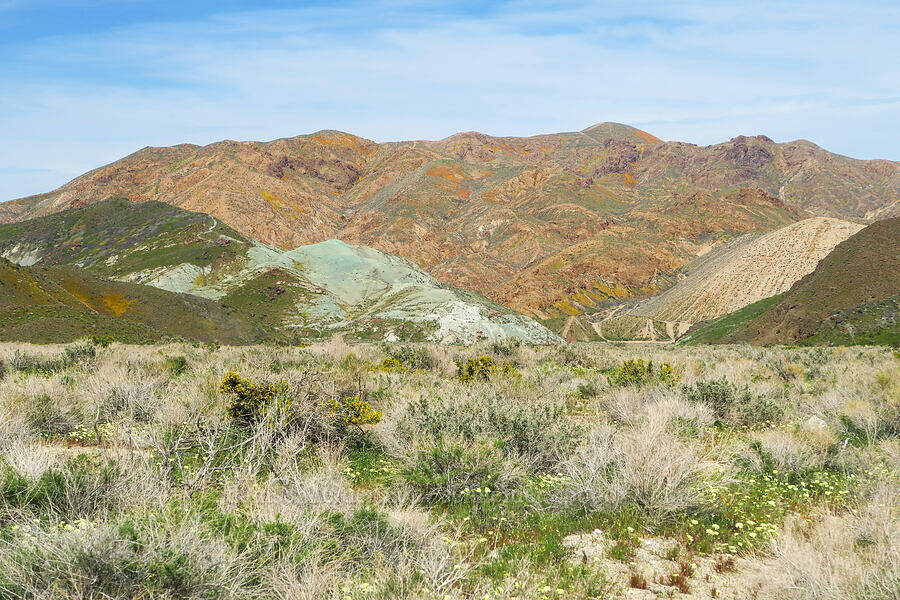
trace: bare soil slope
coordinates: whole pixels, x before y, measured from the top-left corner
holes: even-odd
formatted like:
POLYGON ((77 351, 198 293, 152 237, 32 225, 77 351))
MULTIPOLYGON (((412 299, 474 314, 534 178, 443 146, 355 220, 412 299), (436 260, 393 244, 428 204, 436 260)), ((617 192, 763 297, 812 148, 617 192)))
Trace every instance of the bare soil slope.
POLYGON ((755 304, 742 311, 721 317, 692 331, 688 337, 693 341, 748 342, 756 344, 831 343, 900 343, 900 318, 897 308, 900 297, 900 217, 874 223, 837 245, 833 251, 819 263, 815 270, 798 281, 784 294, 755 304))
POLYGON ((817 217, 804 220, 761 235, 749 235, 704 256, 684 269, 685 277, 670 289, 641 303, 626 313, 635 316, 644 316, 659 320, 693 324, 732 312, 757 301, 785 291, 795 282, 815 269, 817 264, 840 243, 863 228, 860 224, 827 217, 817 217))

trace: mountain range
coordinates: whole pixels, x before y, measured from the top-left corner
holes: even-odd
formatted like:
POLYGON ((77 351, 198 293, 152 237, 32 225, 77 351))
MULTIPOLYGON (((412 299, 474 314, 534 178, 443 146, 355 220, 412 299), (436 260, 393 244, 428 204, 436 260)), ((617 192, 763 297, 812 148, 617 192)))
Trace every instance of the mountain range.
MULTIPOLYGON (((13 224, 122 197, 134 204, 170 205, 188 214, 205 213, 208 231, 236 241, 233 248, 266 248, 273 265, 253 263, 252 274, 276 264, 292 279, 298 275, 284 267, 287 255, 324 242, 321 256, 355 247, 398 256, 433 277, 432 286, 485 296, 496 304, 538 319, 555 331, 576 339, 598 339, 597 323, 616 337, 674 338, 692 324, 785 289, 813 269, 817 259, 864 224, 900 215, 900 163, 883 160, 857 160, 833 154, 803 140, 779 144, 764 136, 740 137, 712 146, 663 141, 644 131, 614 123, 601 123, 581 131, 521 138, 462 133, 442 140, 379 143, 332 130, 267 142, 233 142, 143 149, 110 165, 95 169, 52 192, 0 204, 0 223, 13 224), (789 239, 800 240, 819 223, 828 232, 806 246, 807 255, 781 263, 762 260, 769 242, 776 258, 789 239), (715 298, 716 281, 730 268, 732 285, 744 286, 728 303, 713 299, 682 314, 696 289, 702 298, 715 298), (741 257, 756 254, 758 268, 778 263, 779 276, 754 282, 740 280, 741 257), (720 258, 731 256, 731 267, 720 267, 720 258), (610 311, 619 307, 615 323, 607 321, 610 311), (764 234, 785 232, 767 242, 764 234)), ((196 259, 189 273, 160 257, 162 274, 93 262, 90 268, 105 276, 139 281, 207 297, 231 293, 222 282, 250 276, 232 263, 229 247, 223 244, 215 258, 196 259), (203 276, 217 283, 187 288, 183 282, 203 276)), ((21 265, 30 261, 21 248, 14 255, 21 265)), ((88 249, 103 241, 81 242, 88 249)), ((8 229, 7 242, 16 241, 8 229)))

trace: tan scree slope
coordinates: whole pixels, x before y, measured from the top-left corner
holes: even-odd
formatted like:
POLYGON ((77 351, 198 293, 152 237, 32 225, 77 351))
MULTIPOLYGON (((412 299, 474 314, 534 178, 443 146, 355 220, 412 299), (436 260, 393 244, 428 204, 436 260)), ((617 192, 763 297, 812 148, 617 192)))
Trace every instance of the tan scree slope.
POLYGON ((819 217, 803 220, 762 235, 750 234, 711 252, 685 268, 686 276, 670 289, 641 303, 629 311, 629 315, 650 317, 657 320, 693 323, 727 314, 754 302, 786 291, 797 281, 815 269, 820 260, 829 254, 834 247, 864 227, 859 224, 833 218, 819 217))

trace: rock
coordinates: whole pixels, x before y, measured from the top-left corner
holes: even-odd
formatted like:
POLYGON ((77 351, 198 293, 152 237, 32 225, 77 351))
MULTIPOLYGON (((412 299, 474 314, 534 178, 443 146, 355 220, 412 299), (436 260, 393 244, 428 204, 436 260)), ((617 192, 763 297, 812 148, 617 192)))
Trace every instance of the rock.
POLYGON ((801 427, 804 431, 811 432, 820 432, 827 431, 828 429, 827 423, 818 416, 813 415, 802 424, 801 427))

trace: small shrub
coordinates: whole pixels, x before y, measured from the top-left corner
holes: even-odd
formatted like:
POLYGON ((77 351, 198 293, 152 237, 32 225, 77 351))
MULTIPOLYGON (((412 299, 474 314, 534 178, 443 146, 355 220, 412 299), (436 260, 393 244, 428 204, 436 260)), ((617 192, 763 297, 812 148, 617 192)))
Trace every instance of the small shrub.
POLYGON ((491 343, 490 348, 492 353, 499 356, 511 357, 515 355, 522 344, 521 340, 518 338, 509 338, 502 340, 496 340, 491 343))
POLYGON ((87 361, 96 356, 96 348, 91 342, 81 342, 72 344, 66 346, 64 350, 65 360, 65 365, 68 366, 87 361))
POLYGON ((88 517, 111 510, 115 504, 120 471, 113 462, 104 463, 83 454, 68 460, 60 466, 47 469, 36 479, 26 478, 11 467, 0 468, 0 504, 8 508, 27 511, 35 515, 45 516, 53 514, 62 519, 71 520, 88 517))
POLYGON ((562 470, 564 475, 547 497, 550 504, 565 508, 592 511, 618 510, 626 506, 633 506, 649 517, 659 520, 667 519, 677 512, 701 508, 705 503, 704 493, 711 487, 712 465, 706 463, 686 444, 678 440, 668 429, 665 423, 651 422, 638 428, 621 431, 600 427, 590 432, 587 441, 576 450, 564 464, 562 470))
POLYGON ((400 372, 408 370, 408 367, 405 367, 401 362, 394 358, 390 357, 385 357, 382 361, 379 367, 382 371, 391 372, 400 372))
POLYGON ((622 365, 607 376, 608 384, 616 386, 639 386, 657 383, 667 385, 672 385, 681 379, 669 363, 662 363, 656 370, 652 361, 645 363, 643 359, 638 359, 630 359, 623 361, 622 365))
POLYGON ((385 346, 384 349, 389 356, 382 361, 382 367, 389 361, 389 365, 397 365, 403 368, 417 370, 427 370, 434 367, 434 360, 427 348, 414 346, 385 346))
POLYGON ((682 388, 687 398, 691 402, 708 406, 713 412, 717 424, 721 425, 730 424, 749 426, 758 426, 777 422, 783 415, 783 409, 773 401, 763 396, 753 394, 747 386, 739 388, 724 378, 719 380, 703 381, 696 382, 694 386, 686 386, 682 388))
MULTIPOLYGON (((234 395, 235 397, 227 408, 227 415, 235 421, 241 424, 248 425, 255 423, 262 419, 278 394, 285 392, 288 386, 282 384, 254 384, 249 379, 245 379, 235 372, 228 372, 224 377, 219 387, 220 392, 234 395)), ((284 406, 285 410, 290 407, 284 406)))
POLYGON ((586 381, 578 384, 575 391, 579 398, 583 399, 587 399, 595 397, 599 394, 599 390, 596 384, 590 381, 586 381))
POLYGON ((490 380, 492 376, 499 373, 507 377, 519 377, 521 374, 513 363, 509 362, 503 362, 498 366, 493 357, 485 355, 475 358, 468 358, 465 362, 458 360, 455 361, 457 369, 457 378, 461 381, 467 382, 476 381, 486 381, 490 380))
POLYGON ((488 440, 508 453, 524 457, 531 469, 537 471, 549 469, 574 448, 582 429, 567 418, 562 405, 548 402, 521 403, 500 397, 477 398, 468 396, 451 401, 435 400, 424 396, 407 405, 397 424, 395 438, 387 441, 409 447, 427 440, 435 442, 446 439, 461 439, 473 443, 479 440, 488 440))
POLYGON ((471 442, 459 439, 453 440, 441 440, 434 442, 426 441, 416 447, 411 458, 401 471, 403 477, 426 502, 443 504, 452 503, 477 503, 497 494, 507 493, 519 485, 524 477, 521 461, 509 454, 487 439, 471 442))
POLYGON ((476 380, 487 381, 497 372, 497 368, 494 358, 484 355, 477 358, 469 358, 464 362, 459 360, 455 361, 457 369, 457 378, 462 381, 467 382, 476 380))
POLYGON ((105 348, 109 346, 116 341, 114 337, 110 335, 93 335, 90 339, 93 345, 105 348))
POLYGON ((339 401, 334 399, 329 400, 324 403, 325 408, 334 414, 339 415, 345 424, 358 426, 369 425, 376 425, 381 421, 382 415, 381 411, 373 409, 368 401, 360 399, 358 395, 350 397, 346 397, 339 401))
POLYGON ((29 398, 25 413, 26 419, 32 427, 45 437, 50 437, 67 434, 80 424, 83 417, 77 405, 71 402, 55 400, 50 394, 44 393, 29 398))
POLYGON ((177 376, 181 375, 187 371, 187 360, 185 356, 178 355, 180 356, 175 356, 169 357, 164 361, 163 365, 172 375, 177 376))

